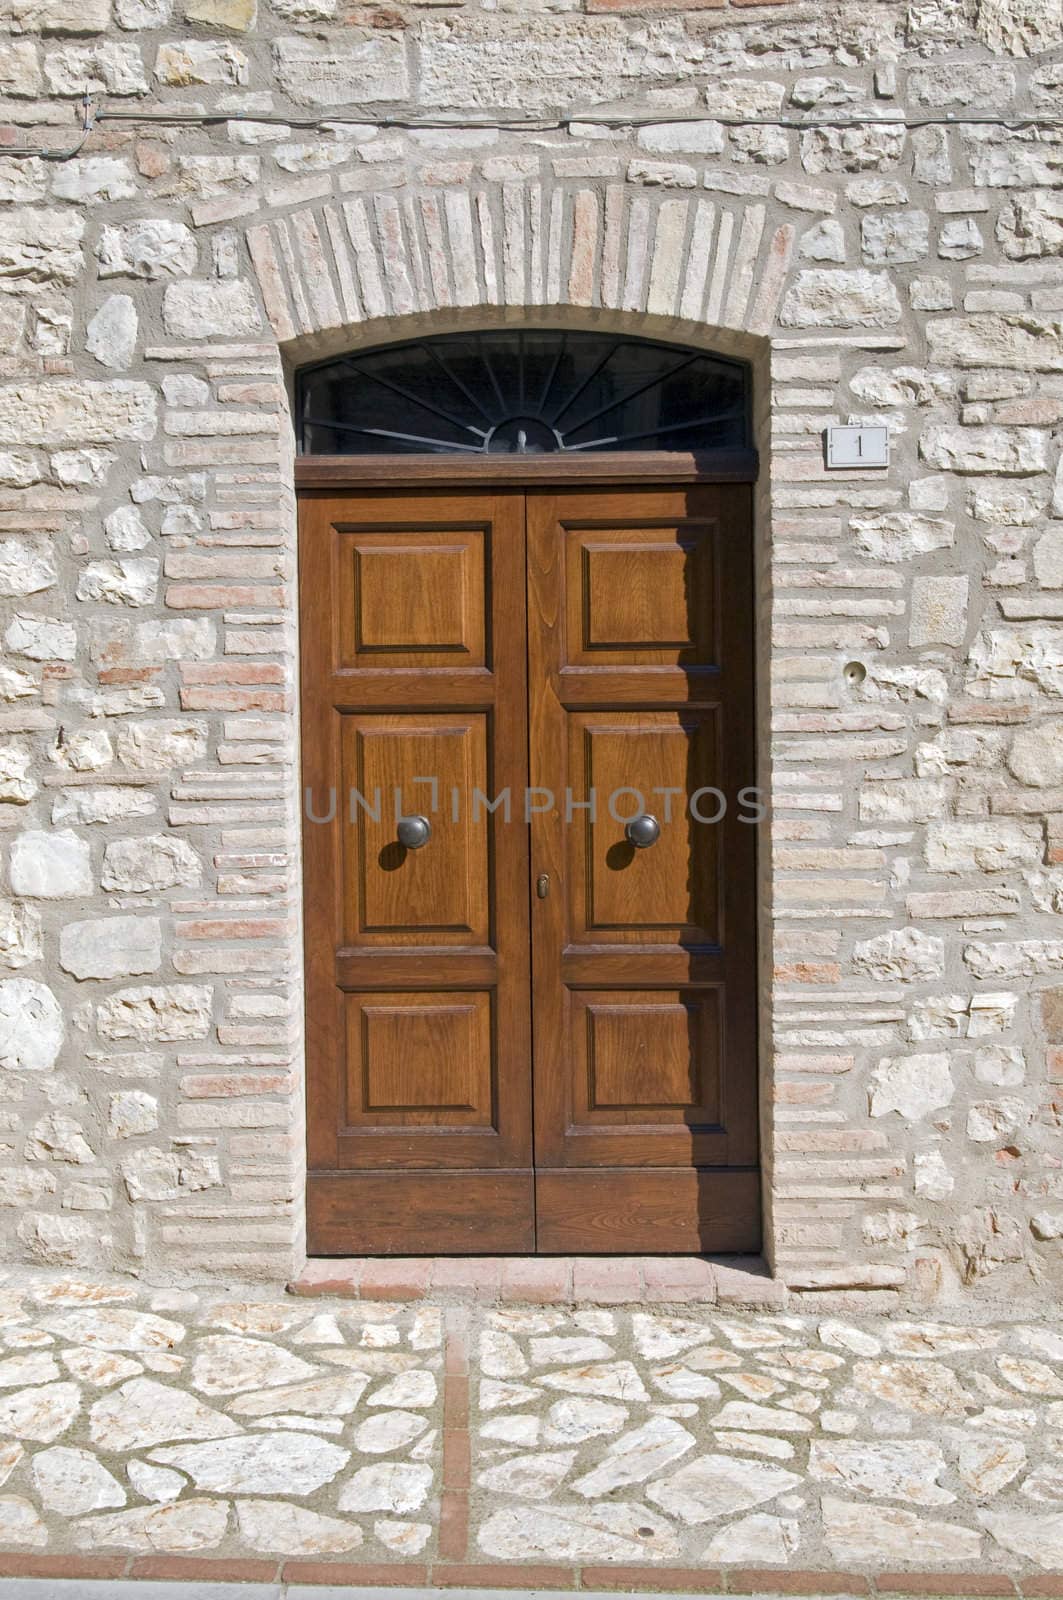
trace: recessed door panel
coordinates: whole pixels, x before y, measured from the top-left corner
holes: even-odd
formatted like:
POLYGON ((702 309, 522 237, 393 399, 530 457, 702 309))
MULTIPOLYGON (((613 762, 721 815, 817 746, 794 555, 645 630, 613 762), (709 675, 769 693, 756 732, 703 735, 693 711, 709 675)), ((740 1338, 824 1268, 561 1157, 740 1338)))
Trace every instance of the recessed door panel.
POLYGON ((593 811, 572 810, 580 825, 567 829, 571 880, 584 886, 584 894, 573 896, 571 939, 633 943, 718 942, 717 873, 718 829, 699 818, 711 816, 717 803, 707 792, 718 769, 715 709, 701 711, 575 712, 569 717, 570 769, 574 793, 593 803, 593 811), (638 815, 651 815, 661 831, 651 848, 639 848, 627 838, 626 823, 638 815))
POLYGON ((717 661, 719 612, 717 547, 720 536, 718 521, 684 513, 660 522, 617 519, 616 524, 567 525, 564 531, 566 604, 565 653, 562 666, 711 666, 717 661))
POLYGON ((345 941, 348 945, 442 944, 487 945, 490 931, 487 812, 468 803, 455 808, 450 802, 454 793, 468 797, 487 788, 487 718, 483 713, 469 716, 438 714, 348 715, 343 718, 343 792, 347 810, 344 829, 345 941), (424 815, 431 833, 427 844, 412 850, 398 838, 398 820, 407 815, 424 815))
POLYGON ((720 988, 706 988, 688 990, 572 990, 572 1046, 575 1063, 572 1126, 638 1126, 670 1123, 696 1130, 720 1125, 722 1102, 721 1076, 724 1053, 720 988))
POLYGON ((355 528, 340 526, 335 529, 334 568, 336 607, 333 617, 334 657, 337 668, 388 667, 416 671, 435 666, 466 667, 484 665, 486 635, 485 596, 488 532, 482 528, 466 529, 435 526, 421 530, 385 527, 355 528))
POLYGON ((347 995, 347 1127, 489 1127, 493 1126, 494 1030, 492 996, 488 993, 446 991, 442 993, 389 992, 347 995))

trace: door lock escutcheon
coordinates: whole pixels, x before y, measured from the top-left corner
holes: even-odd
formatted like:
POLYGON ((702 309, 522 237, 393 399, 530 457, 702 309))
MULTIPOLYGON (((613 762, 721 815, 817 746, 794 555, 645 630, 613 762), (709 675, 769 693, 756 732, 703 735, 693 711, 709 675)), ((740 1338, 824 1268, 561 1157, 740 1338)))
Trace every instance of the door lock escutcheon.
POLYGON ((549 874, 544 873, 539 875, 536 881, 536 892, 537 896, 541 901, 548 897, 550 886, 550 879, 549 874))

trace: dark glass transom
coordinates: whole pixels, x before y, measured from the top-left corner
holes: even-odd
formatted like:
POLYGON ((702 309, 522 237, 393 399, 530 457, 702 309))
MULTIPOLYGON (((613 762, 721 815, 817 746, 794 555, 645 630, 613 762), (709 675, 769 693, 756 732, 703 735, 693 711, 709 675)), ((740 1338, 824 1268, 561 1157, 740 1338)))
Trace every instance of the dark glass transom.
POLYGON ((743 364, 653 341, 597 333, 505 329, 441 336, 348 354, 303 370, 297 380, 299 448, 302 454, 529 454, 636 449, 696 451, 745 448, 748 443, 748 382, 743 364))

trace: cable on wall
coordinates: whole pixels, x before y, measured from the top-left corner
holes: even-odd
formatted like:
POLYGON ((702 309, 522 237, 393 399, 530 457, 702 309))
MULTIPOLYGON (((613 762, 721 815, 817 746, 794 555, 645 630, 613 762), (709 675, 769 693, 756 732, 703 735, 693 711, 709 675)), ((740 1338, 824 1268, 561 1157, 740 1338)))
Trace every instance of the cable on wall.
POLYGON ((549 117, 534 118, 500 111, 482 116, 419 116, 355 110, 347 113, 304 117, 240 111, 124 110, 95 109, 85 92, 81 138, 67 150, 37 146, 0 146, 2 156, 64 161, 79 154, 94 128, 102 122, 122 122, 140 125, 209 126, 227 123, 249 123, 305 130, 330 129, 351 125, 408 130, 491 130, 536 133, 568 131, 575 125, 610 128, 643 127, 681 122, 713 121, 727 127, 771 127, 801 131, 820 128, 852 128, 878 125, 903 127, 908 130, 934 126, 991 126, 1014 130, 1063 127, 1063 115, 1044 113, 1007 116, 992 112, 943 113, 912 117, 877 109, 863 114, 747 116, 717 115, 709 107, 696 111, 568 112, 549 117))

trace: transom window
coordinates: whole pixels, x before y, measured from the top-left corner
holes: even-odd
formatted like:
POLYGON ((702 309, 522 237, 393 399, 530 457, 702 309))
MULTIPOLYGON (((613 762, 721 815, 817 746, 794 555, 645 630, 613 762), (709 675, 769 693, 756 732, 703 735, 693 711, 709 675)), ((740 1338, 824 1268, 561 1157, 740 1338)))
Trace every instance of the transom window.
POLYGON ((659 342, 598 333, 502 329, 393 344, 336 358, 303 370, 296 381, 299 448, 302 454, 428 453, 473 455, 628 450, 699 451, 745 449, 749 440, 747 370, 741 363, 659 342))

